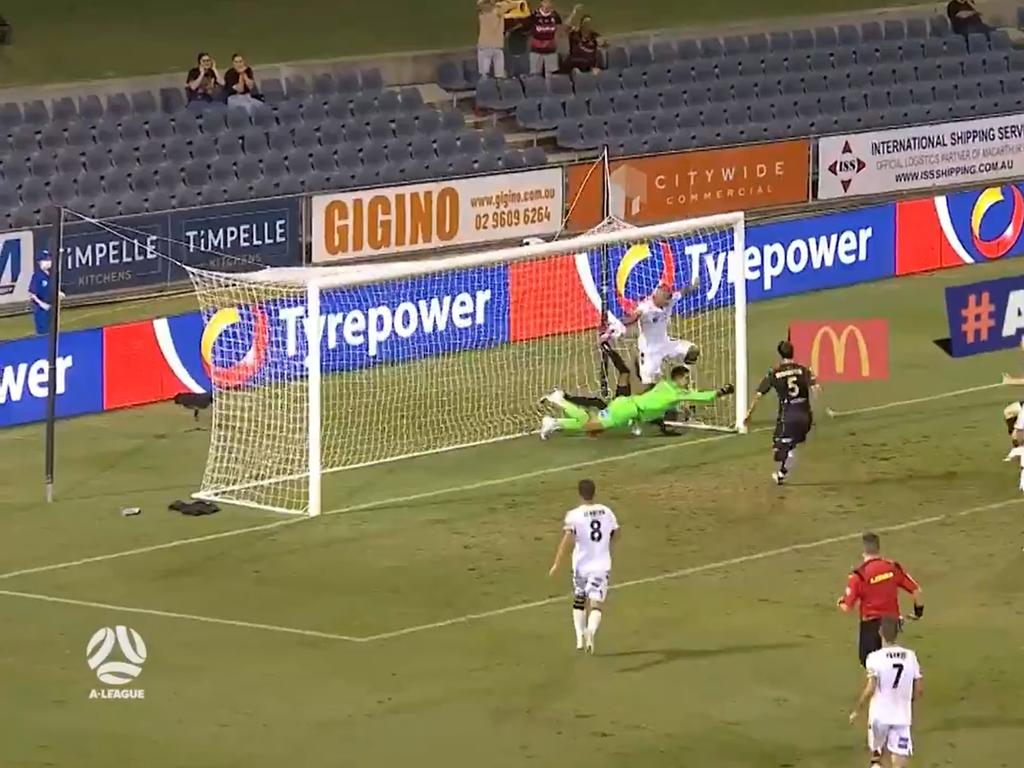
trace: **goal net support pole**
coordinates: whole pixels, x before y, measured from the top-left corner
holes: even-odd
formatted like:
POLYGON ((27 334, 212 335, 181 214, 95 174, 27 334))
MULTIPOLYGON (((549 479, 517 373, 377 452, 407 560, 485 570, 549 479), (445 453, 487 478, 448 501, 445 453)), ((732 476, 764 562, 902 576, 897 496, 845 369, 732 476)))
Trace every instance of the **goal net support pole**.
POLYGON ((324 474, 513 438, 536 432, 541 415, 540 396, 558 386, 588 394, 601 393, 601 359, 596 336, 606 305, 619 303, 619 315, 668 276, 681 286, 684 272, 699 268, 701 284, 693 299, 685 298, 671 335, 695 341, 703 351, 696 367, 703 388, 735 383, 735 399, 710 406, 701 427, 742 432, 746 403, 746 294, 742 265, 745 232, 742 214, 735 213, 639 228, 616 226, 560 241, 425 260, 344 266, 272 268, 244 274, 189 269, 206 323, 214 399, 210 449, 199 498, 315 517, 323 511, 324 474), (539 332, 518 335, 511 326, 497 333, 492 326, 513 323, 525 303, 536 313, 554 312, 555 320, 539 332), (706 261, 719 258, 713 301, 706 261), (598 286, 593 274, 608 270, 598 286), (509 288, 515 270, 518 289, 509 288))

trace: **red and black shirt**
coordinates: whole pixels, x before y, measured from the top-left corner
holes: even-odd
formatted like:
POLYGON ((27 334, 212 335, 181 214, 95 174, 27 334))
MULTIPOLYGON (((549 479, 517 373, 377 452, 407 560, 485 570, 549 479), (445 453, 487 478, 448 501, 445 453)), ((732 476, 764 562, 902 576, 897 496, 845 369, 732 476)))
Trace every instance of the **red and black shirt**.
POLYGON ((532 12, 530 24, 531 31, 530 46, 531 52, 549 54, 557 52, 556 34, 558 29, 563 23, 561 18, 557 11, 546 13, 539 9, 532 12))
POLYGON ((598 54, 600 39, 597 33, 590 31, 585 32, 579 29, 573 29, 569 36, 569 66, 573 69, 577 69, 583 72, 589 72, 598 66, 598 54))
POLYGON ((900 589, 910 593, 915 593, 920 589, 919 585, 903 568, 899 563, 878 556, 867 560, 849 574, 846 590, 839 602, 848 609, 859 603, 860 615, 862 622, 885 617, 899 618, 900 614, 898 595, 900 589))

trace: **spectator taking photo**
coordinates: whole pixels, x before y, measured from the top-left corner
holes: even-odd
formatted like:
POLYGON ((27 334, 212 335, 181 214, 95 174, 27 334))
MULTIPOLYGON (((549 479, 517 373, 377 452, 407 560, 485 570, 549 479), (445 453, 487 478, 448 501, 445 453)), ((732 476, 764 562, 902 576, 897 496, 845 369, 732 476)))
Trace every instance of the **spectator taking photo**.
POLYGON ((224 78, 224 85, 228 95, 227 101, 229 106, 240 106, 250 110, 254 109, 260 102, 260 95, 252 68, 248 66, 243 56, 239 53, 233 53, 232 58, 232 68, 227 71, 224 78))
POLYGON ((209 84, 211 79, 214 86, 220 86, 223 81, 217 69, 215 60, 206 52, 202 52, 197 55, 197 66, 190 69, 186 76, 186 93, 188 101, 192 101, 198 98, 205 100, 210 91, 217 90, 209 84))

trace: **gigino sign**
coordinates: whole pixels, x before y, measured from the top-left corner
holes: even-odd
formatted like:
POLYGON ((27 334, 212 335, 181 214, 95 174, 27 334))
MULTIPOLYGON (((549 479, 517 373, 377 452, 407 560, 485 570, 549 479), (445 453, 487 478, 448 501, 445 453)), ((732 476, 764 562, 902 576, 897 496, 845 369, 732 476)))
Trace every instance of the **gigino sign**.
POLYGON ((810 366, 819 381, 844 381, 887 380, 889 376, 888 326, 884 318, 846 321, 813 321, 793 323, 790 327, 790 338, 794 345, 798 360, 810 366))

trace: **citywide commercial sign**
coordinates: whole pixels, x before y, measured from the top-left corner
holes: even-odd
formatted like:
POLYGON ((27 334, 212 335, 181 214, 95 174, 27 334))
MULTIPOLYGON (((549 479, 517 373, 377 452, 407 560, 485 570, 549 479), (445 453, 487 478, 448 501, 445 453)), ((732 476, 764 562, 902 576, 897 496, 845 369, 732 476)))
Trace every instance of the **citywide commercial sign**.
POLYGON ((819 175, 817 198, 822 200, 877 194, 892 194, 921 189, 1003 179, 1024 175, 1024 115, 1017 114, 820 138, 817 143, 819 175))
POLYGON ((791 324, 789 329, 790 339, 793 343, 797 360, 809 366, 819 381, 845 381, 886 380, 889 376, 889 337, 887 320, 881 319, 860 319, 858 320, 802 321, 791 324))
POLYGON ((314 196, 312 200, 312 259, 314 263, 326 263, 356 257, 376 256, 552 235, 560 231, 563 213, 563 173, 561 167, 314 196))
MULTIPOLYGON (((745 211, 803 203, 809 199, 810 142, 803 139, 718 149, 700 150, 619 160, 610 163, 610 214, 636 225, 652 224, 732 211, 745 211)), ((567 229, 575 233, 589 229, 602 221, 605 181, 602 173, 591 173, 592 162, 569 166, 567 174, 567 198, 574 206, 568 213, 567 229)))

